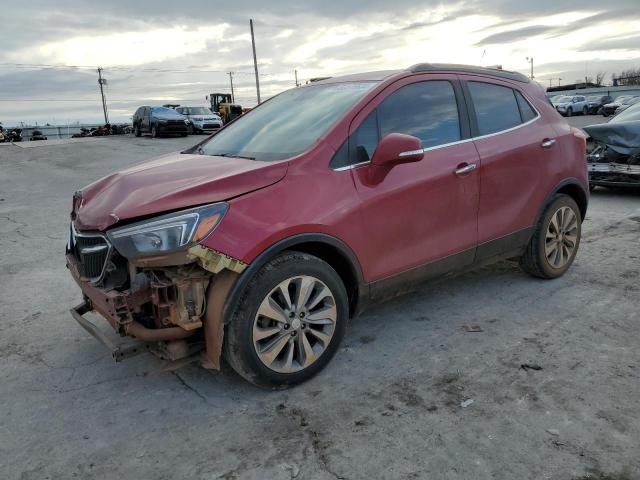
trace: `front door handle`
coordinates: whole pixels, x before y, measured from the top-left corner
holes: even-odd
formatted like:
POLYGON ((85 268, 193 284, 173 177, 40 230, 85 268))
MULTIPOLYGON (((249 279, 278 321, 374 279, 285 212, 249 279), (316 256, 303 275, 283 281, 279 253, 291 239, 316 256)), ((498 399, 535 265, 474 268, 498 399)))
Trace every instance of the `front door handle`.
POLYGON ((551 148, 554 144, 555 146, 556 141, 555 139, 551 139, 547 138, 542 141, 541 146, 543 148, 551 148))
POLYGON ((472 172, 478 167, 475 163, 469 164, 464 163, 460 165, 459 165, 455 171, 455 174, 459 176, 463 176, 472 172))

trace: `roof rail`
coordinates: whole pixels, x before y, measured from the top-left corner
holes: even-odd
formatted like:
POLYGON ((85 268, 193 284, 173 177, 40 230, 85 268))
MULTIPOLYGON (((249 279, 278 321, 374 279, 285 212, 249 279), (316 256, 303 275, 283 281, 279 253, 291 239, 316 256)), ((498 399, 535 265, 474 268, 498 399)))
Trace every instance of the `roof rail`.
POLYGON ((465 73, 479 74, 512 80, 524 83, 529 83, 530 81, 528 77, 520 73, 494 68, 455 64, 429 63, 421 63, 410 66, 408 70, 415 73, 420 72, 451 71, 465 73))

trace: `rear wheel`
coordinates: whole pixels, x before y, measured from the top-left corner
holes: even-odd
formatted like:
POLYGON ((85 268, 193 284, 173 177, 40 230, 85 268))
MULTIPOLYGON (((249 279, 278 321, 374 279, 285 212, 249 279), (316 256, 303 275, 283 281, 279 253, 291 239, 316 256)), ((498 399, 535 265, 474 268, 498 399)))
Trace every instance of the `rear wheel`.
POLYGON ((157 127, 154 123, 151 128, 151 136, 154 138, 158 138, 159 136, 159 132, 157 127))
POLYGON ((134 127, 133 132, 136 137, 140 137, 141 136, 141 132, 139 127, 140 126, 136 124, 134 127))
POLYGON ((230 320, 225 337, 224 354, 228 362, 237 373, 255 385, 271 388, 285 388, 307 380, 324 368, 336 352, 344 335, 348 319, 348 302, 345 288, 339 276, 331 266, 319 258, 299 252, 287 252, 264 265, 249 283, 230 320))
POLYGON ((566 194, 557 194, 545 209, 536 227, 535 231, 525 252, 520 260, 520 264, 524 271, 536 277, 547 279, 556 278, 564 274, 572 264, 578 250, 581 236, 581 213, 575 201, 566 194))

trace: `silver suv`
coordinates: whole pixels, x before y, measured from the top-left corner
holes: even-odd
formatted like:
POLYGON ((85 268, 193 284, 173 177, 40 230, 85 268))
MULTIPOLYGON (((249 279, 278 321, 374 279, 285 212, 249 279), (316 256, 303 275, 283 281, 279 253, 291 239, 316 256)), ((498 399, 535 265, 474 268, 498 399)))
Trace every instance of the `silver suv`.
POLYGON ((582 95, 575 95, 573 96, 562 96, 552 101, 553 105, 561 115, 569 117, 575 114, 581 113, 584 115, 588 115, 588 103, 586 97, 582 95))
POLYGON ((192 124, 194 133, 209 133, 222 128, 223 122, 220 116, 215 113, 212 113, 208 107, 196 106, 198 107, 188 106, 181 106, 176 108, 176 111, 186 116, 192 124))

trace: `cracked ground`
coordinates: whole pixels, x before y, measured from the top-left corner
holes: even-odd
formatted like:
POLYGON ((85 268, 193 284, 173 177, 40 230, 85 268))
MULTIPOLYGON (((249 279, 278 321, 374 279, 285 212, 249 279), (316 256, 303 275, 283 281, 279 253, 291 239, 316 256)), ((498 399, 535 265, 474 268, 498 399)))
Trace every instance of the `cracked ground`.
POLYGON ((146 354, 116 365, 102 346, 73 321, 67 310, 81 301, 80 293, 65 269, 63 256, 72 192, 111 171, 194 143, 196 139, 159 139, 125 137, 100 139, 78 144, 24 148, 0 146, 0 478, 5 479, 331 479, 585 479, 632 480, 640 478, 640 349, 638 343, 640 312, 640 194, 597 189, 592 196, 577 261, 565 277, 552 281, 539 281, 521 273, 516 265, 505 262, 436 284, 373 309, 351 322, 344 344, 330 365, 314 379, 292 390, 271 392, 253 388, 223 366, 221 373, 188 366, 175 372, 159 372, 160 362, 146 354), (482 332, 465 332, 463 325, 480 325, 482 332))

